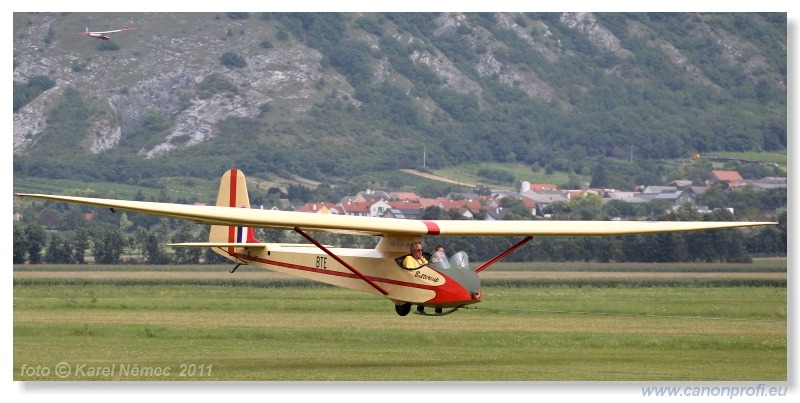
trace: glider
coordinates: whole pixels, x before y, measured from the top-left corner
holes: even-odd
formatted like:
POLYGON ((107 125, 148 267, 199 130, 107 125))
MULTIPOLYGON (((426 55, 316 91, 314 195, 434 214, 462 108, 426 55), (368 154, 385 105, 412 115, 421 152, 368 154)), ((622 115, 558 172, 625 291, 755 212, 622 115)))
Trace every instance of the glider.
POLYGON ((101 40, 110 40, 109 34, 113 33, 133 30, 135 28, 127 28, 115 30, 105 31, 89 31, 87 26, 84 32, 75 33, 73 34, 91 37, 101 40))
POLYGON ((222 176, 216 206, 200 206, 153 202, 21 193, 17 196, 81 204, 187 220, 211 226, 208 242, 169 244, 174 247, 208 247, 237 264, 230 273, 241 265, 249 265, 380 296, 393 301, 397 315, 405 316, 416 306, 415 313, 434 316, 449 314, 462 307, 480 302, 482 297, 479 273, 537 236, 605 236, 747 227, 777 224, 772 222, 656 222, 634 221, 481 221, 459 220, 415 220, 251 209, 244 173, 232 168, 222 176), (476 269, 470 269, 467 253, 459 252, 448 259, 433 255, 427 264, 409 268, 402 265, 411 245, 422 240, 423 236, 523 236, 522 240, 476 269), (381 238, 373 249, 331 247, 323 245, 308 233, 318 231, 376 236, 381 238), (253 227, 294 230, 311 244, 262 243, 255 238, 253 227), (433 312, 426 312, 424 308, 432 308, 433 312))

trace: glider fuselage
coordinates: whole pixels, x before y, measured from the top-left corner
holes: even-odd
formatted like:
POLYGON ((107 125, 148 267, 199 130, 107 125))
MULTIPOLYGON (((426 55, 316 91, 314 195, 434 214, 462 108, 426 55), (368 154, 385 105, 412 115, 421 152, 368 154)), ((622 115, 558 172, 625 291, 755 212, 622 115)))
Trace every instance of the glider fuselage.
POLYGON ((268 243, 265 248, 254 248, 236 247, 229 256, 237 262, 274 271, 389 298, 397 303, 410 303, 429 307, 452 308, 480 302, 480 283, 476 273, 470 272, 476 281, 464 281, 460 278, 467 272, 457 272, 458 268, 438 270, 426 265, 416 269, 403 269, 394 259, 405 254, 400 253, 388 254, 375 249, 330 248, 330 252, 336 255, 388 293, 385 295, 333 258, 314 245, 268 243))

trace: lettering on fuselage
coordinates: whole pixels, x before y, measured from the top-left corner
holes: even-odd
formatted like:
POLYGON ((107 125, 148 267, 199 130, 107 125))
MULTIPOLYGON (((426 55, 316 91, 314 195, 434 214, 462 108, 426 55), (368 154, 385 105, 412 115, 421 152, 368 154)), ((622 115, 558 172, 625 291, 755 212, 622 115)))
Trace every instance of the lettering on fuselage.
POLYGON ((433 276, 423 273, 419 271, 415 271, 415 278, 419 278, 423 280, 430 281, 434 283, 438 283, 441 279, 437 276, 433 276))

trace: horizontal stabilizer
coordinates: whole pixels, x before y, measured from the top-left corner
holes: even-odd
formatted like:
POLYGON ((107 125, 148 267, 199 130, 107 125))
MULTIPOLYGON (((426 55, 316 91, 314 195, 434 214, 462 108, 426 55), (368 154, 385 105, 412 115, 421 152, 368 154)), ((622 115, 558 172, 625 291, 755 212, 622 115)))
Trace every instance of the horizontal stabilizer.
POLYGON ((263 249, 267 247, 268 243, 246 243, 224 242, 190 242, 188 243, 175 243, 167 244, 167 246, 178 247, 203 247, 214 248, 218 247, 222 248, 233 247, 237 247, 253 249, 263 249))

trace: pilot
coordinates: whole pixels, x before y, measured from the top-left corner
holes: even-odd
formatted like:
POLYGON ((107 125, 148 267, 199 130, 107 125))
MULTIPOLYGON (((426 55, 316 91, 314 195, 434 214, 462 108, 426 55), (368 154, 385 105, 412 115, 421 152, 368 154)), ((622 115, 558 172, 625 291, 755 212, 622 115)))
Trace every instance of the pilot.
POLYGON ((416 269, 428 264, 428 260, 423 256, 423 250, 421 242, 413 242, 410 247, 410 255, 405 257, 403 263, 403 267, 407 269, 416 269))

